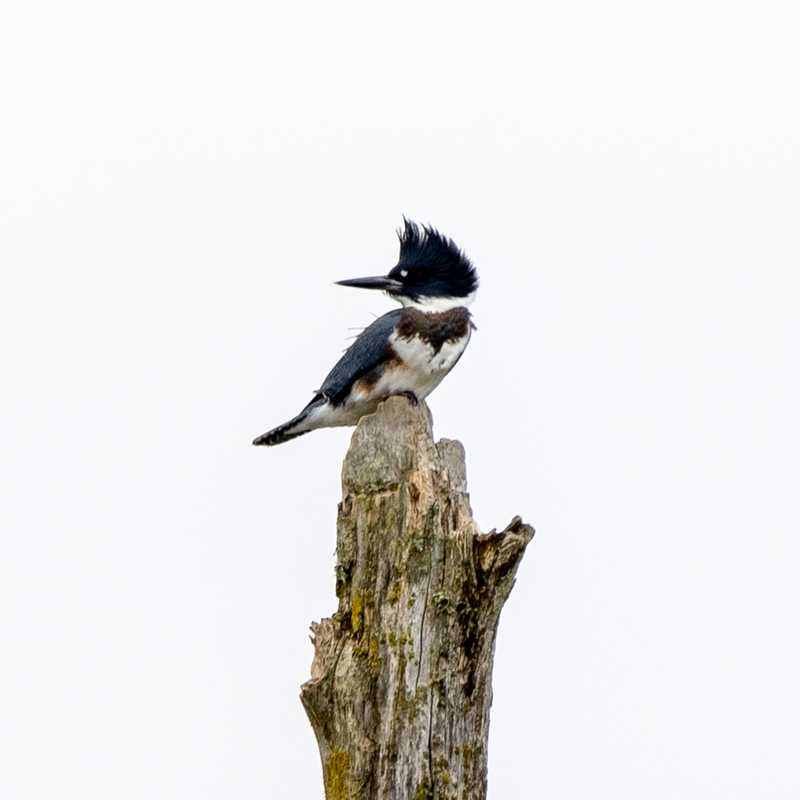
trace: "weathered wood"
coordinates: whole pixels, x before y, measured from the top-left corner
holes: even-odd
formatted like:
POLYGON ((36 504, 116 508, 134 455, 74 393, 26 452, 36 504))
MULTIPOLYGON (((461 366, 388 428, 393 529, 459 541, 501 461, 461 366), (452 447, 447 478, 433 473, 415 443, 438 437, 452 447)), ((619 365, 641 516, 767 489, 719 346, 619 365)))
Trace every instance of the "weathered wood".
POLYGON ((343 496, 338 515, 336 585, 339 607, 334 616, 311 626, 315 652, 310 679, 302 686, 301 698, 320 745, 326 800, 480 800, 485 797, 492 665, 498 618, 533 530, 516 517, 504 531, 482 534, 473 521, 467 493, 463 446, 455 441, 433 442, 430 415, 424 404, 414 408, 405 398, 391 398, 358 424, 343 466, 343 496))

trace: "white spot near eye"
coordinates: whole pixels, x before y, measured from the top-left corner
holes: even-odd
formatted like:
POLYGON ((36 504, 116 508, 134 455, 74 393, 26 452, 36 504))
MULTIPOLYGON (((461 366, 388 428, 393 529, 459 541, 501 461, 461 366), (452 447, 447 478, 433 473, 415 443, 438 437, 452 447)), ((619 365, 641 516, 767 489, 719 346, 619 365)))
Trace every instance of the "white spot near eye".
POLYGON ((404 278, 407 277, 408 273, 408 270, 404 269, 400 271, 400 275, 404 278))

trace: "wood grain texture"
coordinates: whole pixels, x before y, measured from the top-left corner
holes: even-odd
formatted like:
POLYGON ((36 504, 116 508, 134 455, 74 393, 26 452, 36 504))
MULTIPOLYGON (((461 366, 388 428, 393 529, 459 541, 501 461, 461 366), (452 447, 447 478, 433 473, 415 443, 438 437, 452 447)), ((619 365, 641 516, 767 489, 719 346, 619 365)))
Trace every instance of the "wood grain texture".
POLYGON ((358 424, 342 469, 343 497, 338 513, 336 587, 339 604, 335 615, 311 626, 315 651, 310 680, 301 687, 301 698, 320 747, 326 800, 482 800, 486 795, 491 678, 498 618, 533 530, 516 517, 504 531, 481 534, 472 518, 467 491, 463 446, 452 440, 433 441, 430 415, 424 403, 414 408, 403 398, 390 398, 358 424))

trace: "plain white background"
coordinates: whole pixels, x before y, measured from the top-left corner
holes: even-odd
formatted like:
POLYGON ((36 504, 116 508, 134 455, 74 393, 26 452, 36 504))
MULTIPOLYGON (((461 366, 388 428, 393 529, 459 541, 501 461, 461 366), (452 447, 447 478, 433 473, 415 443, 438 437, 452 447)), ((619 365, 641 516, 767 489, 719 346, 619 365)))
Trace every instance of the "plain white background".
POLYGON ((796 4, 768 2, 325 3, 34 2, 4 5, 0 22, 0 341, 2 346, 0 557, 0 796, 12 800, 321 798, 317 749, 297 697, 312 659, 307 624, 334 610, 335 511, 349 430, 319 432, 273 450, 251 448, 251 438, 296 413, 339 355, 352 331, 392 307, 385 297, 332 286, 335 279, 386 272, 395 262, 401 214, 438 226, 465 249, 481 272, 476 334, 463 360, 430 400, 438 434, 461 439, 466 445, 473 505, 483 529, 505 525, 516 512, 538 528, 498 631, 489 782, 492 800, 796 798, 800 795, 798 416, 800 133, 796 4))

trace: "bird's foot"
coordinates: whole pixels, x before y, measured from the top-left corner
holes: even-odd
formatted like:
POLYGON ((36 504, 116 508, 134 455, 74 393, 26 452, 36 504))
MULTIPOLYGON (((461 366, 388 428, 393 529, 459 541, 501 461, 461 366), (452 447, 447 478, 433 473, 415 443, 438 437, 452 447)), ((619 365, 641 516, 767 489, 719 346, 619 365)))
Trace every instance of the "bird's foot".
POLYGON ((413 391, 405 391, 401 392, 397 392, 395 396, 405 397, 411 405, 415 407, 419 405, 419 400, 416 395, 413 391))

